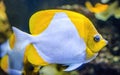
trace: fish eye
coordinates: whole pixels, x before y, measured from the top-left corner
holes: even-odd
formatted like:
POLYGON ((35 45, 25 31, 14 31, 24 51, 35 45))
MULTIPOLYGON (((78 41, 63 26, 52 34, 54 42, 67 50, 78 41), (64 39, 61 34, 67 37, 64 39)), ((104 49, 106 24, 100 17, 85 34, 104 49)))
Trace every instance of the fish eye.
POLYGON ((100 36, 99 35, 95 35, 94 37, 94 41, 97 42, 101 41, 100 40, 100 36))

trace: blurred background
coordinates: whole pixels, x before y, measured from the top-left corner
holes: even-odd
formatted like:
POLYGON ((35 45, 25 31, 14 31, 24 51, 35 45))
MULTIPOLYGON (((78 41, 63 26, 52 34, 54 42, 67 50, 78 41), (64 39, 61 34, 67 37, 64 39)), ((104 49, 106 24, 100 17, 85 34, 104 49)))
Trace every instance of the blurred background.
MULTIPOLYGON (((2 10, 7 17, 5 17, 5 22, 2 21, 3 25, 1 25, 0 26, 0 38, 4 37, 1 35, 9 35, 11 30, 9 28, 12 26, 14 26, 24 31, 29 33, 29 29, 28 25, 30 16, 37 11, 41 10, 52 9, 63 9, 72 10, 81 13, 90 19, 93 23, 99 32, 100 33, 104 36, 103 37, 109 41, 108 45, 104 48, 101 51, 95 60, 91 62, 86 64, 79 68, 75 71, 69 72, 63 72, 60 65, 50 65, 42 68, 42 70, 40 73, 40 75, 120 75, 120 0, 0 0, 4 2, 4 6, 0 3, 0 16, 2 13, 1 12, 2 10), (6 34, 2 29, 5 29, 7 28, 10 30, 8 30, 6 34), (4 26, 7 24, 9 26, 4 26), (4 7, 5 7, 6 8, 1 8, 4 7)), ((6 73, 1 70, 0 71, 0 75, 5 75, 6 73)), ((1 15, 0 17, 0 21, 1 19, 1 15)), ((6 38, 7 40, 7 37, 6 38)), ((0 23, 1 24, 1 22, 0 23)))

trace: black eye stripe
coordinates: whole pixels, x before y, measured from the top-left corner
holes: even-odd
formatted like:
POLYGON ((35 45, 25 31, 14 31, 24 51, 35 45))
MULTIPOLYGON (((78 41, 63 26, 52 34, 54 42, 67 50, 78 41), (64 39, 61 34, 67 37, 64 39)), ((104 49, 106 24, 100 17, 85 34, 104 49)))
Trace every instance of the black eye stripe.
POLYGON ((99 35, 95 35, 94 37, 94 41, 97 42, 101 41, 100 40, 100 36, 99 35))

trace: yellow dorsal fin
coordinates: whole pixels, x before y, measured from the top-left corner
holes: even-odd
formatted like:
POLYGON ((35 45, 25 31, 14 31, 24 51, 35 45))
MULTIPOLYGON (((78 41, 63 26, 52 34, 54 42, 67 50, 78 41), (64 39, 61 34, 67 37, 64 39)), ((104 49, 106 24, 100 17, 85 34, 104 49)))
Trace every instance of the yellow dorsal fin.
POLYGON ((66 10, 52 9, 54 10, 47 10, 39 11, 32 15, 29 22, 30 31, 32 35, 36 35, 41 33, 42 32, 47 28, 55 14, 55 13, 60 12, 65 12, 74 24, 76 27, 78 31, 79 35, 82 35, 80 36, 85 38, 84 35, 85 37, 84 32, 85 32, 84 29, 81 29, 80 25, 83 26, 85 26, 81 24, 86 23, 84 21, 88 20, 85 16, 79 13, 73 12, 69 10, 70 11, 66 10), (82 21, 79 21, 80 20, 82 21))
POLYGON ((65 10, 42 10, 44 11, 39 11, 31 16, 30 20, 29 21, 29 26, 31 34, 34 35, 40 34, 42 32, 47 28, 53 18, 55 14, 55 13, 60 12, 62 12, 69 13, 70 15, 75 14, 76 14, 76 13, 65 10), (72 14, 70 14, 70 13, 71 13, 72 14))
POLYGON ((45 11, 42 11, 38 12, 32 15, 31 19, 30 17, 29 25, 31 34, 36 35, 44 31, 48 26, 51 21, 51 20, 53 17, 54 13, 44 12, 45 11))

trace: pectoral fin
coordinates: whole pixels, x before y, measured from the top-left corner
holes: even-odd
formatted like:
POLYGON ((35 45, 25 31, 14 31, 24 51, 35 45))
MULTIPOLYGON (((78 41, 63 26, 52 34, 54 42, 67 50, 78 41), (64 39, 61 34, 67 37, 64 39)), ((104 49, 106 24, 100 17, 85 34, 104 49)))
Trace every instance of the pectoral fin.
POLYGON ((69 67, 63 71, 71 71, 76 69, 82 65, 81 63, 79 64, 73 64, 69 65, 69 67))

